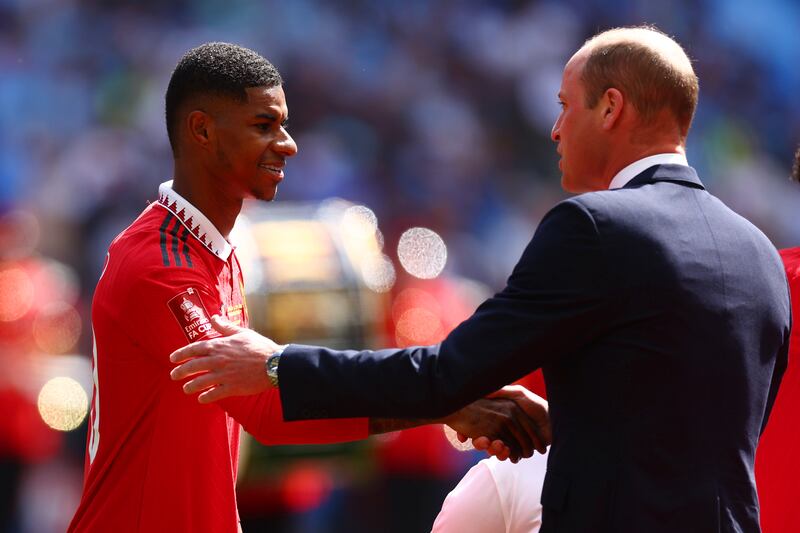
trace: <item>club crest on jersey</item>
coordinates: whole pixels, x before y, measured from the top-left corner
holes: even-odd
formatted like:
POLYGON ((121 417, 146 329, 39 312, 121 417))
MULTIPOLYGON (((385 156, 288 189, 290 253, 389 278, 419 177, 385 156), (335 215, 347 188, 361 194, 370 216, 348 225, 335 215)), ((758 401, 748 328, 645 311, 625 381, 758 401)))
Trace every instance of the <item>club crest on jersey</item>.
POLYGON ((207 312, 199 295, 196 290, 192 288, 188 289, 171 298, 167 303, 174 316, 183 330, 188 341, 192 342, 220 336, 210 322, 207 312))

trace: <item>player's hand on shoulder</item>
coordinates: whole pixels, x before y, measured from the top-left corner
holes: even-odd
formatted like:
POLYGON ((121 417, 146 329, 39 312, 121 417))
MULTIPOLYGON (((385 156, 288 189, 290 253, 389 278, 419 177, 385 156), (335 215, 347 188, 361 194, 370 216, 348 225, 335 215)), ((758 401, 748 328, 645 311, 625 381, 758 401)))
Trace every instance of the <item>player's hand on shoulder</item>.
POLYGON ((267 358, 281 347, 269 339, 250 329, 237 326, 218 316, 214 316, 211 320, 213 326, 222 336, 188 345, 173 352, 170 357, 170 361, 179 365, 171 371, 171 378, 177 381, 192 378, 183 385, 184 393, 189 394, 200 393, 198 399, 202 403, 208 403, 232 396, 257 394, 271 387, 265 365, 267 358))

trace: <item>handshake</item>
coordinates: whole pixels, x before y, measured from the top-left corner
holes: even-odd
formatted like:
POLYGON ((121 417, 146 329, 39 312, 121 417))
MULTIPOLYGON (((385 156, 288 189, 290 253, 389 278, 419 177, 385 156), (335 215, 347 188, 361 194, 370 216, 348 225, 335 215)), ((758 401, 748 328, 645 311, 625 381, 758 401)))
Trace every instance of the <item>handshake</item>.
MULTIPOLYGON (((552 438, 547 401, 521 386, 511 384, 484 398, 479 399, 441 419, 417 420, 371 418, 369 422, 370 434, 377 434, 432 423, 443 423, 455 430, 462 443, 471 438, 474 447, 501 460, 509 459, 513 462, 532 456, 534 452, 544 453, 552 438)), ((222 336, 188 345, 175 351, 169 359, 177 365, 171 372, 172 380, 187 380, 182 387, 186 394, 198 394, 199 403, 211 403, 228 397, 257 394, 273 387, 265 369, 265 363, 281 346, 252 330, 234 325, 215 315, 211 320, 214 329, 222 336)))
POLYGON ((544 454, 552 440, 547 401, 520 385, 510 385, 485 398, 477 400, 440 421, 456 431, 461 442, 471 438, 473 447, 503 460, 509 459, 515 463, 520 459, 531 457, 535 451, 544 454))

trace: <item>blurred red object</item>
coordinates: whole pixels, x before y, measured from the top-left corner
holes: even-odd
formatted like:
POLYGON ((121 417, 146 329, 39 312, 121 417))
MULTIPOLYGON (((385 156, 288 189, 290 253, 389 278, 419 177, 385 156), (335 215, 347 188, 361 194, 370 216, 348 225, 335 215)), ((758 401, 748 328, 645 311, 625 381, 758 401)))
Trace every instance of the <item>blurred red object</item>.
POLYGON ((35 257, 11 261, 0 261, 0 354, 16 358, 30 355, 39 350, 34 333, 34 325, 43 322, 35 320, 43 313, 47 314, 51 310, 54 303, 62 303, 72 309, 77 294, 77 290, 68 270, 57 262, 35 257))
POLYGON ((12 388, 2 388, 0 392, 0 408, 5 413, 0 419, 0 457, 11 457, 23 463, 32 463, 44 461, 52 457, 59 451, 62 440, 60 434, 49 428, 42 420, 35 404, 21 392, 12 388))
POLYGON ((328 498, 333 486, 333 482, 328 471, 320 465, 312 463, 305 464, 301 463, 293 466, 283 479, 281 489, 282 499, 288 509, 296 513, 304 512, 316 508, 328 498))
MULTIPOLYGON (((61 326, 60 316, 52 312, 53 304, 58 304, 71 313, 73 333, 80 330, 80 319, 73 308, 78 294, 76 278, 68 268, 58 262, 35 255, 34 251, 38 238, 38 223, 33 215, 24 211, 13 211, 0 216, 0 362, 4 370, 0 378, 0 407, 4 414, 0 419, 0 458, 25 464, 43 461, 53 457, 60 449, 63 435, 48 427, 43 421, 38 410, 36 396, 40 385, 32 358, 43 351, 37 344, 35 324, 39 323, 41 331, 49 334, 48 339, 61 340, 60 327, 44 328, 52 323, 61 326)), ((69 344, 61 343, 67 349, 72 348, 74 341, 69 344)))
POLYGON ((761 511, 761 524, 763 533, 795 533, 800 531, 800 508, 797 504, 798 486, 800 482, 800 425, 796 422, 800 409, 800 363, 797 359, 800 354, 800 275, 800 247, 780 251, 785 265, 791 293, 794 323, 790 338, 789 363, 781 383, 768 423, 757 447, 755 471, 761 511))

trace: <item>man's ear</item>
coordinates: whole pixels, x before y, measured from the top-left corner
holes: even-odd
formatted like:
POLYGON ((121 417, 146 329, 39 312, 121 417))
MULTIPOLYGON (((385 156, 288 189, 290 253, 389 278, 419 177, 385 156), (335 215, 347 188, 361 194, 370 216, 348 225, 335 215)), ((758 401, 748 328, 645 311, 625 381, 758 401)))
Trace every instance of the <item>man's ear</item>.
POLYGON ((188 129, 189 138, 190 142, 194 143, 204 148, 209 148, 214 130, 213 119, 205 112, 201 110, 194 110, 187 115, 186 122, 188 129))
POLYGON ((598 105, 602 111, 602 128, 607 131, 612 129, 620 120, 625 103, 622 93, 617 89, 613 88, 609 88, 604 93, 598 105))

